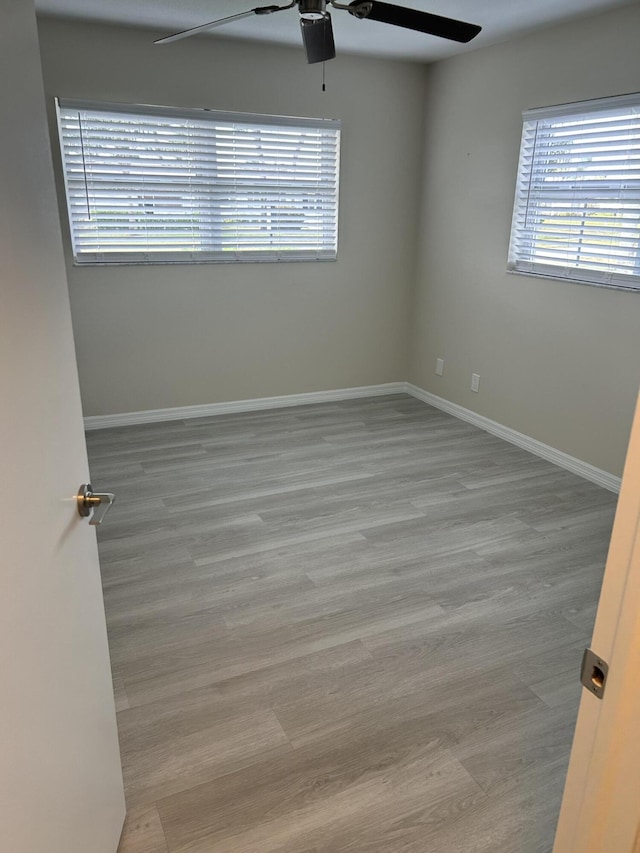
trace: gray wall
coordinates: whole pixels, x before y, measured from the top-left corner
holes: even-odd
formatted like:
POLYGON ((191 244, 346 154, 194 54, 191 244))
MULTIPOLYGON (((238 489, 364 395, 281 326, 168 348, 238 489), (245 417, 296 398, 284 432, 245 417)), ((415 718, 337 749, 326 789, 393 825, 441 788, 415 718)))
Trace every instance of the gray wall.
POLYGON ((580 20, 435 64, 430 73, 425 131, 425 155, 420 263, 414 307, 409 380, 425 389, 613 473, 620 475, 640 379, 640 295, 505 273, 523 109, 640 90, 640 6, 636 5, 599 16, 580 20), (471 372, 481 374, 480 393, 470 392, 471 372), (441 379, 434 374, 436 357, 445 358, 445 373, 441 379))
POLYGON ((47 97, 59 96, 217 108, 237 111, 338 118, 343 119, 339 256, 337 263, 318 263, 74 268, 67 253, 71 302, 85 415, 96 415, 330 389, 403 380, 407 375, 409 297, 415 277, 415 251, 426 69, 419 65, 342 56, 326 65, 328 92, 321 92, 321 66, 307 66, 301 49, 273 47, 222 39, 198 38, 161 48, 151 45, 158 33, 40 19, 39 26, 47 97))

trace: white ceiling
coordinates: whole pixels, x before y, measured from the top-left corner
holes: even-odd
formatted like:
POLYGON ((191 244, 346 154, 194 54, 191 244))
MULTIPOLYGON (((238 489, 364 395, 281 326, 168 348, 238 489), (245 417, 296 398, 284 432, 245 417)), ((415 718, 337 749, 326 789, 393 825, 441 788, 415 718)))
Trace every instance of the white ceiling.
MULTIPOLYGON (((631 0, 402 0, 395 5, 402 5, 482 25, 483 32, 468 46, 371 21, 357 19, 345 11, 332 10, 333 26, 337 52, 351 53, 428 62, 505 39, 533 28, 619 6, 630 5, 631 0)), ((253 8, 257 5, 285 5, 287 0, 36 0, 37 12, 82 20, 150 27, 160 36, 253 8)), ((252 16, 216 29, 211 33, 217 37, 235 37, 282 44, 302 45, 297 11, 292 9, 265 17, 252 16)), ((158 49, 171 50, 171 44, 158 49)))

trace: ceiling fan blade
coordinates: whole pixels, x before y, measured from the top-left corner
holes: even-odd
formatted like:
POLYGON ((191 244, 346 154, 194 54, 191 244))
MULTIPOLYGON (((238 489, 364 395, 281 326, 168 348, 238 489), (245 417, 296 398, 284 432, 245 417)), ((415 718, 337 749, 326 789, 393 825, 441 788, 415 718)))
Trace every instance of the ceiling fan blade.
POLYGON ((326 12, 322 18, 312 20, 301 18, 300 20, 303 42, 309 64, 326 61, 335 58, 336 54, 330 13, 326 12))
POLYGON ((480 26, 417 10, 391 4, 377 0, 355 0, 349 4, 349 12, 359 18, 364 18, 413 30, 463 43, 471 41, 481 30, 480 26))
POLYGON ((293 4, 284 7, 276 6, 257 7, 253 9, 222 18, 202 25, 172 34, 155 40, 153 44, 165 44, 185 38, 189 37, 198 33, 206 31, 225 24, 231 21, 240 19, 254 15, 261 15, 270 14, 285 9, 291 8, 293 4))

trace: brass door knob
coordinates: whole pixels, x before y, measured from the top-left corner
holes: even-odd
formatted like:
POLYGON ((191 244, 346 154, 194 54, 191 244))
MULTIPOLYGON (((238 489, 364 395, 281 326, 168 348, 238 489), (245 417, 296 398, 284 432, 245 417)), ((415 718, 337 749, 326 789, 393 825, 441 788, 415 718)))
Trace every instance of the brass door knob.
POLYGON ((89 524, 96 526, 101 524, 107 512, 115 500, 115 495, 111 493, 95 493, 91 484, 83 484, 79 489, 76 497, 79 515, 83 518, 89 518, 89 524))

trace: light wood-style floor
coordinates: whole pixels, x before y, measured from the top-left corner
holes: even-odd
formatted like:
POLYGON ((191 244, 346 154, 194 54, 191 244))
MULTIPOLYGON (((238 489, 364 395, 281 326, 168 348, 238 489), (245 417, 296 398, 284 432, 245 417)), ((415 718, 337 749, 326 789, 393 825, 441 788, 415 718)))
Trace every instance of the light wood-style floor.
POLYGON ((411 398, 399 396, 89 432, 92 483, 117 493, 117 503, 98 533, 129 815, 120 850, 126 853, 542 853, 551 849, 579 696, 578 664, 591 632, 615 506, 614 495, 411 398))

